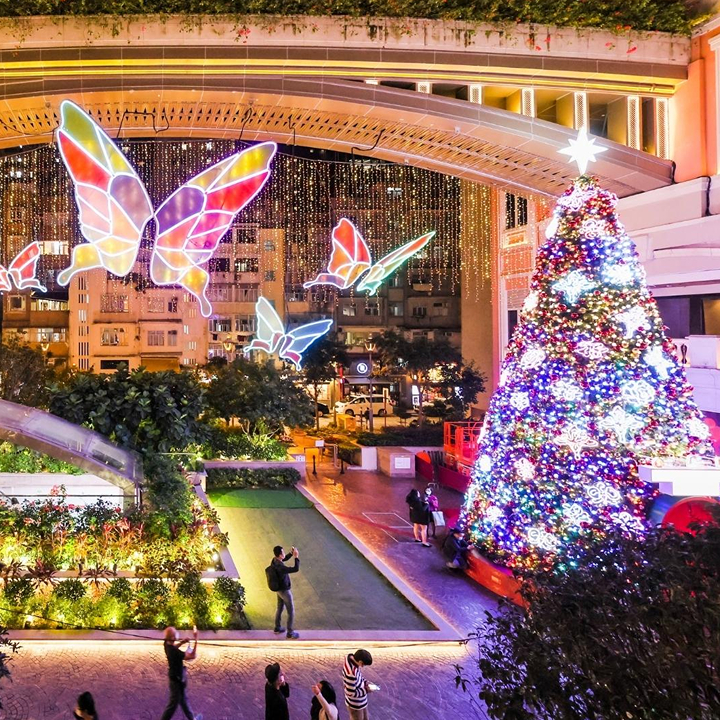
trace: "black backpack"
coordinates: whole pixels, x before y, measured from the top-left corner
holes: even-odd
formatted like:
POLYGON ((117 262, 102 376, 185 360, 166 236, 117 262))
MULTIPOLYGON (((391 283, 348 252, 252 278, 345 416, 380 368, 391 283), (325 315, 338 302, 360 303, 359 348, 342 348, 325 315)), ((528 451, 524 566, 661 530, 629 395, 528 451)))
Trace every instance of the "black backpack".
POLYGON ((280 579, 276 570, 273 564, 270 564, 265 570, 266 578, 268 587, 270 591, 276 592, 281 589, 280 584, 280 579))

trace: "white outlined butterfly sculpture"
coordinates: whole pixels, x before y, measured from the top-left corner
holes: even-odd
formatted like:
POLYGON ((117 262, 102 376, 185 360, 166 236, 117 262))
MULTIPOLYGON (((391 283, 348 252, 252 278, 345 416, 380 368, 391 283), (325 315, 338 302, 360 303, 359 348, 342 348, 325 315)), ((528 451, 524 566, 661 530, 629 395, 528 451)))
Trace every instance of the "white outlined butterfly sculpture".
POLYGON ((270 163, 278 149, 274 142, 261 143, 234 154, 199 173, 173 193, 155 211, 143 182, 125 156, 99 125, 79 107, 68 100, 60 105, 61 122, 57 132, 57 140, 63 161, 75 184, 75 193, 82 233, 87 242, 73 247, 72 264, 58 275, 58 283, 67 285, 75 273, 92 268, 102 268, 119 277, 127 275, 134 265, 146 226, 154 219, 155 233, 150 264, 150 276, 156 285, 180 285, 199 300, 202 315, 208 317, 213 309, 205 294, 210 274, 200 266, 210 259, 238 213, 260 192, 270 175, 270 163))
POLYGON ((40 244, 36 241, 27 245, 9 264, 7 268, 0 264, 0 292, 10 292, 14 283, 17 290, 36 289, 45 293, 46 289, 36 277, 37 266, 41 253, 40 244))
POLYGON ((350 220, 342 218, 332 230, 332 251, 327 272, 321 273, 313 280, 302 285, 306 289, 319 284, 330 284, 342 290, 349 288, 367 271, 357 286, 358 291, 367 291, 372 296, 384 280, 407 260, 427 245, 437 232, 431 231, 401 246, 374 263, 372 261, 370 249, 360 232, 350 220))
POLYGON ((277 352, 280 359, 292 362, 297 370, 301 369, 302 355, 311 344, 328 332, 333 323, 333 319, 325 319, 302 325, 287 333, 284 324, 272 305, 267 299, 261 296, 256 303, 257 330, 256 335, 251 344, 242 349, 245 354, 255 350, 259 350, 269 354, 277 352))

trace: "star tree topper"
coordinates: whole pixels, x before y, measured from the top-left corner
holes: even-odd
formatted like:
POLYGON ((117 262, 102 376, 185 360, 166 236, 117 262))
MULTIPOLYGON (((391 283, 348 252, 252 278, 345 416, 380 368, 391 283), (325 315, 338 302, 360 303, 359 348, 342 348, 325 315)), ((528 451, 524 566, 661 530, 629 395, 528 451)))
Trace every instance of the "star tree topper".
POLYGON ((595 140, 588 137, 587 132, 585 128, 581 128, 578 133, 577 140, 569 140, 569 147, 558 151, 560 153, 569 156, 571 162, 576 162, 580 175, 584 175, 587 169, 589 162, 595 162, 598 154, 607 150, 607 148, 595 145, 595 140))

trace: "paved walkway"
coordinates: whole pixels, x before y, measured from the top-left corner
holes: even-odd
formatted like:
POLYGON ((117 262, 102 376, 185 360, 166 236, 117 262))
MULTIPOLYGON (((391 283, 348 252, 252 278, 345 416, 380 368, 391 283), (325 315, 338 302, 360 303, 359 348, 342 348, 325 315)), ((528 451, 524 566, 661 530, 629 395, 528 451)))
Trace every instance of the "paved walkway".
MULTIPOLYGON (((12 664, 12 682, 2 680, 0 687, 5 709, 0 711, 0 720, 69 720, 78 693, 87 690, 93 692, 101 720, 159 720, 167 698, 166 664, 160 643, 142 643, 131 645, 124 642, 71 644, 55 643, 26 643, 12 664)), ((264 667, 269 662, 280 661, 291 687, 290 709, 293 720, 308 719, 311 696, 310 685, 321 679, 329 679, 337 689, 341 689, 340 672, 344 654, 357 648, 290 649, 277 652, 254 648, 232 648, 201 645, 197 661, 190 663, 188 693, 194 711, 203 713, 205 720, 260 720, 264 715, 264 667)), ((472 665, 471 651, 463 647, 432 646, 373 649, 374 664, 366 672, 367 678, 381 686, 381 691, 372 698, 372 720, 422 720, 429 718, 473 720, 476 716, 468 695, 455 688, 453 663, 472 665)), ((340 718, 348 719, 347 709, 342 708, 340 718)), ((179 710, 174 718, 183 718, 179 710)))
MULTIPOLYGON (((498 598, 464 575, 447 569, 440 548, 447 530, 439 528, 431 549, 414 542, 405 497, 413 486, 422 492, 427 483, 411 479, 387 477, 378 473, 347 469, 343 475, 327 461, 318 466, 317 478, 308 472, 307 488, 358 537, 463 635, 473 631, 483 619, 485 610, 496 611, 498 598)), ((440 488, 438 494, 440 508, 457 509, 462 497, 454 491, 440 488)))

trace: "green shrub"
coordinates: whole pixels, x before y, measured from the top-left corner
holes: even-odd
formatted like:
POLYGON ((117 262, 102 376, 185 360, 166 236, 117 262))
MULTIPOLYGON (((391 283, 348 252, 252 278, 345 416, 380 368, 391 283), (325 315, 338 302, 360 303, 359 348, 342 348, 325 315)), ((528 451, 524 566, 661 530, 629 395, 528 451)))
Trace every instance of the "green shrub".
POLYGON ((85 472, 70 464, 26 448, 13 445, 4 441, 0 446, 0 472, 23 473, 60 473, 76 475, 85 472))
POLYGON ((75 579, 68 579, 58 583, 52 592, 58 599, 76 602, 82 599, 86 596, 86 586, 81 580, 75 579))
POLYGON ((225 576, 221 576, 216 579, 213 586, 213 594, 225 603, 228 607, 234 611, 238 611, 242 610, 245 604, 245 590, 242 584, 238 580, 225 576))
POLYGON ((419 428, 387 428, 379 433, 362 432, 358 435, 357 442, 362 446, 442 446, 444 441, 442 425, 419 428))
POLYGON ((264 461, 277 461, 286 459, 288 446, 272 435, 263 433, 249 433, 240 428, 228 428, 222 425, 217 424, 212 426, 209 439, 202 448, 202 454, 205 459, 218 458, 264 461))
POLYGON ((157 578, 147 578, 142 581, 137 591, 137 597, 143 600, 152 602, 156 601, 159 603, 165 602, 170 596, 170 589, 166 583, 162 580, 157 578))
POLYGON ((130 603, 134 595, 132 583, 126 578, 114 578, 109 584, 106 595, 119 601, 126 604, 130 603))
POLYGON ((261 488, 274 489, 286 487, 293 487, 300 479, 300 473, 295 468, 281 467, 277 468, 208 468, 207 489, 231 488, 232 489, 261 488))
POLYGON ((34 596, 35 590, 31 581, 27 578, 19 578, 10 581, 5 588, 4 593, 4 597, 13 605, 19 607, 25 606, 34 596))
POLYGON ((176 586, 176 592, 179 596, 190 599, 201 597, 207 594, 204 586, 198 573, 188 573, 179 580, 176 586))

